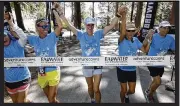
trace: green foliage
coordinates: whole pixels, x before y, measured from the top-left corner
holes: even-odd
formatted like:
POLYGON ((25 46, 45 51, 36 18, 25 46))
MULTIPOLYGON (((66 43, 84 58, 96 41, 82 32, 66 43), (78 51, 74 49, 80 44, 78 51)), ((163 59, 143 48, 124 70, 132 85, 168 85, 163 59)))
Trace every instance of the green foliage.
MULTIPOLYGON (((46 13, 46 2, 19 2, 21 7, 22 15, 24 19, 27 18, 36 19, 40 17, 45 17, 46 13)), ((116 2, 96 2, 94 3, 98 3, 98 7, 100 11, 97 15, 96 13, 95 16, 101 22, 99 26, 96 27, 100 28, 104 28, 107 24, 107 17, 108 15, 110 19, 109 22, 111 22, 111 19, 114 17, 116 8, 116 2), (108 12, 108 8, 109 6, 109 10, 108 12)), ((172 2, 158 2, 158 9, 156 15, 155 24, 160 24, 158 23, 162 20, 167 20, 169 19, 169 15, 172 7, 172 2)), ((80 2, 81 4, 81 21, 82 19, 81 25, 83 29, 84 27, 84 19, 88 16, 92 16, 92 5, 86 12, 86 7, 85 2, 80 2)), ((132 2, 118 2, 119 7, 123 5, 125 5, 128 7, 127 20, 128 21, 130 21, 131 12, 132 2)), ((144 20, 144 16, 146 7, 146 2, 144 2, 143 5, 143 10, 141 23, 143 24, 144 20)), ((133 22, 137 12, 137 2, 135 2, 133 13, 133 22)), ((66 7, 71 7, 72 9, 72 2, 67 2, 65 3, 66 7)), ((13 2, 10 2, 10 3, 12 10, 14 10, 14 6, 13 2)), ((64 27, 67 27, 67 25, 64 25, 64 27)), ((91 3, 93 2, 88 2, 91 3)), ((95 9, 94 11, 96 11, 95 9)))
POLYGON ((11 9, 14 10, 14 3, 12 2, 10 2, 11 9))
POLYGON ((21 10, 23 15, 23 17, 28 18, 35 18, 36 19, 41 17, 45 17, 46 11, 45 13, 46 6, 45 2, 19 2, 21 6, 21 10))
POLYGON ((159 22, 161 22, 163 20, 169 20, 169 18, 171 10, 173 3, 174 2, 158 2, 158 7, 155 20, 155 24, 159 24, 159 22))

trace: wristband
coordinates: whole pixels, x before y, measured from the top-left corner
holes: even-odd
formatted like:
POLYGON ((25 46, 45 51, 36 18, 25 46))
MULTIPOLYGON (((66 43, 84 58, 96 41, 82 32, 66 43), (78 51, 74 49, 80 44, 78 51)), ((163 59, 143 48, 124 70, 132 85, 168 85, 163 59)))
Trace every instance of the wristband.
POLYGON ((152 40, 147 39, 147 41, 150 45, 152 41, 152 40))

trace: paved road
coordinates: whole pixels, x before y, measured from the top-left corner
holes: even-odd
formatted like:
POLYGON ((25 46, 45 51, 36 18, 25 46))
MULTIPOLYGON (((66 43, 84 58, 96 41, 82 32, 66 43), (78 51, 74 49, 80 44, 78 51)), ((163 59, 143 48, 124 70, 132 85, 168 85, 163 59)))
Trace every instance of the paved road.
MULTIPOLYGON (((58 89, 58 100, 59 100, 64 103, 90 103, 90 101, 87 90, 87 85, 85 81, 85 79, 82 74, 82 67, 61 67, 61 80, 58 89)), ((102 80, 101 81, 100 88, 102 96, 102 103, 120 103, 120 99, 119 95, 120 89, 119 82, 117 81, 116 72, 116 68, 114 67, 104 67, 103 72, 102 80)), ((146 102, 143 91, 148 87, 148 85, 151 80, 147 67, 137 67, 137 77, 136 92, 135 94, 130 96, 130 102, 133 103, 144 103, 146 102)), ((167 91, 165 89, 164 84, 170 79, 171 73, 171 69, 167 68, 166 67, 164 76, 162 78, 162 85, 159 87, 155 96, 156 100, 156 102, 163 103, 174 103, 175 101, 175 96, 173 92, 167 91)), ((118 36, 115 31, 114 33, 110 33, 107 35, 105 37, 101 42, 101 53, 103 56, 118 55, 118 51, 114 51, 117 47, 117 40, 118 36)), ((48 103, 48 101, 43 92, 39 87, 37 83, 37 79, 35 78, 36 79, 32 80, 31 86, 29 92, 28 98, 31 100, 36 103, 48 103)), ((67 48, 65 49, 66 53, 58 54, 61 56, 79 56, 81 55, 81 51, 79 45, 80 44, 74 44, 71 48, 67 48)), ((7 98, 3 100, 6 102, 11 102, 11 100, 7 98)), ((36 74, 35 70, 33 69, 32 73, 36 74)))

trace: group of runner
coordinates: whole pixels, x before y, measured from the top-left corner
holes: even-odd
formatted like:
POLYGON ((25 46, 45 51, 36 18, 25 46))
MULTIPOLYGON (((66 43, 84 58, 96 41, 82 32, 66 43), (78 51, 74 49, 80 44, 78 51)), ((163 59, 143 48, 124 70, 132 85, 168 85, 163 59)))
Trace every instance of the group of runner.
MULTIPOLYGON (((34 47, 35 52, 37 57, 57 57, 57 41, 62 29, 62 20, 76 36, 79 41, 82 52, 82 56, 85 57, 101 56, 100 51, 100 41, 108 32, 114 28, 118 21, 122 21, 120 29, 120 35, 118 41, 119 56, 137 56, 137 50, 141 50, 143 52, 148 54, 148 56, 156 56, 168 51, 170 49, 175 51, 175 42, 174 38, 167 34, 171 26, 168 21, 162 21, 159 25, 159 32, 154 34, 153 30, 149 30, 147 35, 145 39, 142 44, 136 37, 133 37, 137 29, 134 24, 130 22, 126 22, 126 17, 128 9, 124 6, 119 7, 116 16, 112 20, 111 24, 103 29, 99 29, 94 31, 96 20, 91 17, 87 17, 84 22, 86 28, 85 32, 81 30, 75 28, 66 18, 63 14, 63 11, 59 4, 54 2, 52 10, 56 20, 58 26, 56 28, 53 33, 48 33, 49 25, 47 20, 43 18, 36 20, 35 25, 37 35, 32 35, 28 36, 17 26, 13 22, 13 18, 11 13, 7 12, 4 13, 4 17, 5 21, 9 23, 10 29, 4 28, 4 58, 12 58, 25 57, 24 52, 24 47, 27 42, 34 47)), ((30 85, 31 79, 31 75, 28 67, 16 67, 8 68, 4 68, 5 81, 5 85, 8 92, 14 104, 15 103, 31 103, 32 101, 27 100, 27 95, 28 89, 30 85)), ((58 85, 60 81, 60 67, 54 66, 49 67, 39 67, 38 76, 38 83, 43 90, 48 99, 49 103, 60 103, 57 99, 57 93, 58 85)), ((129 95, 133 94, 135 93, 136 79, 136 66, 117 66, 117 78, 120 83, 120 98, 122 103, 129 103, 129 95)), ((84 66, 82 70, 84 76, 86 80, 88 88, 88 92, 91 99, 91 103, 101 103, 100 81, 101 82, 103 66, 92 66, 90 67, 84 66)), ((161 78, 164 72, 164 66, 149 66, 150 75, 154 78, 152 82, 145 92, 145 95, 147 99, 147 102, 153 102, 153 95, 154 93, 161 83, 161 78)))

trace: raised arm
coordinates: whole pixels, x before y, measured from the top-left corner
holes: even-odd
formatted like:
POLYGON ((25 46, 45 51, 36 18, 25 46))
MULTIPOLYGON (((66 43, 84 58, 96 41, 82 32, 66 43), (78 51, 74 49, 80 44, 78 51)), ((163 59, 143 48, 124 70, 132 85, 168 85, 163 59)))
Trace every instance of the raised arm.
POLYGON ((77 29, 70 23, 68 21, 64 15, 61 15, 60 17, 63 21, 74 34, 77 35, 77 29))
POLYGON ((64 15, 63 16, 63 11, 59 4, 57 5, 59 5, 57 9, 57 11, 59 14, 61 19, 68 27, 76 36, 77 34, 77 29, 70 23, 68 21, 64 15))
POLYGON ((147 34, 143 42, 143 47, 142 45, 141 51, 144 51, 142 52, 147 53, 149 50, 152 39, 154 31, 152 30, 154 29, 150 29, 147 34))
POLYGON ((152 39, 152 37, 154 33, 153 29, 150 29, 147 34, 143 42, 143 46, 147 46, 149 41, 150 43, 152 39))
POLYGON ((113 29, 118 22, 118 21, 120 17, 115 16, 112 20, 112 21, 110 25, 105 27, 104 30, 103 34, 106 35, 109 31, 113 29))
POLYGON ((8 23, 10 27, 10 31, 13 36, 18 39, 18 44, 19 42, 20 46, 24 47, 27 41, 27 37, 25 33, 24 34, 23 30, 13 23, 13 18, 11 13, 9 13, 11 18, 9 19, 11 20, 7 20, 8 23))
POLYGON ((126 32, 126 19, 127 9, 124 7, 123 6, 124 10, 122 14, 122 20, 121 18, 122 22, 120 28, 120 33, 119 42, 122 42, 124 40, 126 32))
POLYGON ((56 36, 59 36, 62 30, 62 23, 59 15, 63 14, 61 13, 62 14, 58 14, 58 11, 59 7, 58 9, 59 5, 58 3, 54 3, 53 6, 53 7, 52 11, 55 17, 56 23, 57 21, 58 26, 55 30, 54 33, 55 31, 56 36))

